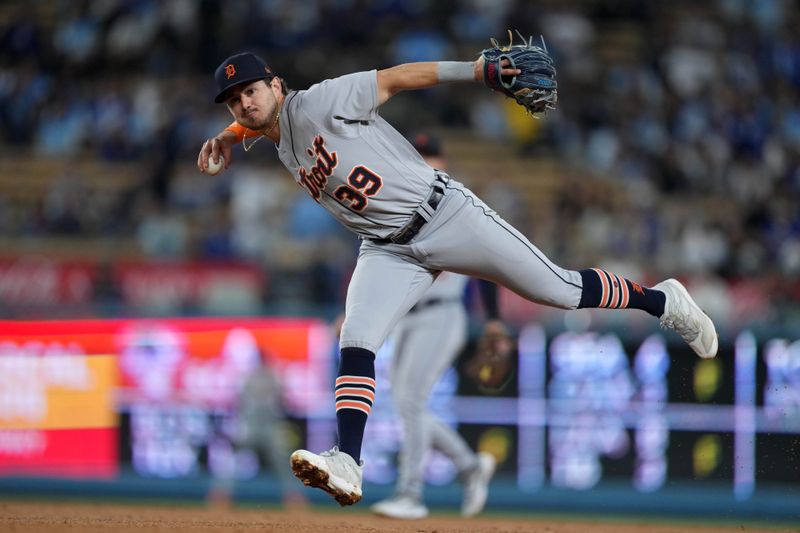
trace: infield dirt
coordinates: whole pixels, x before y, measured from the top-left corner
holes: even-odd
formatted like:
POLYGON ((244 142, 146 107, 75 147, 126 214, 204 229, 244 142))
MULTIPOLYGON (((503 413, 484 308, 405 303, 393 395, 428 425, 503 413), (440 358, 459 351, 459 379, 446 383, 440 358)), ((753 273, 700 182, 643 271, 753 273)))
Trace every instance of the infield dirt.
POLYGON ((441 514, 417 521, 397 521, 376 517, 367 513, 367 508, 336 509, 329 507, 308 507, 285 510, 272 508, 262 510, 251 508, 212 509, 201 507, 108 503, 11 501, 0 501, 0 532, 27 533, 82 532, 164 532, 177 533, 220 532, 234 533, 245 532, 336 533, 469 533, 676 533, 751 533, 800 532, 800 527, 781 526, 761 528, 743 524, 716 526, 625 521, 549 519, 540 517, 522 518, 505 518, 494 514, 466 520, 452 515, 441 514))

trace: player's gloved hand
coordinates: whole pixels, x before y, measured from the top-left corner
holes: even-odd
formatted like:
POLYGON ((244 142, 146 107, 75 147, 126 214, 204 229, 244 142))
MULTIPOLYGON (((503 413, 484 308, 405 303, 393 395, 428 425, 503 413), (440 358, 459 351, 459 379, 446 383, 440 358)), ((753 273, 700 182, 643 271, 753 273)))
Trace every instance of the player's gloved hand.
POLYGON ((501 321, 494 320, 486 323, 481 337, 477 340, 475 352, 468 360, 465 367, 467 375, 473 380, 481 391, 491 393, 497 393, 510 382, 513 371, 513 365, 514 341, 508 329, 501 321))
MULTIPOLYGON (((501 61, 501 76, 506 77, 512 77, 521 74, 522 71, 516 68, 512 68, 510 59, 504 58, 501 61)), ((475 80, 486 84, 484 79, 485 61, 485 57, 481 55, 474 63, 475 80)))
POLYGON ((557 90, 556 71, 553 60, 546 48, 543 38, 541 47, 532 44, 534 38, 526 39, 518 32, 523 44, 513 45, 513 35, 509 29, 509 44, 501 47, 495 38, 491 39, 492 47, 483 50, 479 60, 483 65, 483 83, 491 89, 500 92, 513 99, 533 116, 538 119, 549 109, 555 109, 557 101, 557 90), (516 75, 507 75, 508 69, 516 69, 520 73, 516 75))

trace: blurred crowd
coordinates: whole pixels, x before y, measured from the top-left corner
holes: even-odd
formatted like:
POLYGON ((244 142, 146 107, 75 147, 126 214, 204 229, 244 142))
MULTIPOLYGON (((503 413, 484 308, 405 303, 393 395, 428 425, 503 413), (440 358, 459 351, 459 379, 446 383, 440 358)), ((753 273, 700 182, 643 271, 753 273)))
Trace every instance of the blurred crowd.
POLYGON ((508 27, 543 36, 559 68, 559 108, 539 124, 522 115, 499 96, 468 85, 414 92, 392 101, 383 114, 404 133, 433 128, 443 133, 468 131, 481 142, 514 145, 522 174, 528 160, 551 157, 559 162, 557 194, 534 216, 512 198, 524 196, 497 175, 464 176, 492 203, 556 261, 568 268, 603 265, 637 278, 667 275, 690 277, 708 288, 709 305, 724 313, 738 289, 757 293, 737 321, 800 321, 800 95, 800 8, 791 0, 588 0, 456 0, 444 2, 429 0, 137 0, 29 1, 0 6, 0 158, 23 154, 64 161, 65 172, 53 180, 30 212, 7 214, 18 208, 0 194, 0 233, 33 237, 54 234, 131 237, 145 256, 254 260, 284 280, 276 290, 320 302, 340 302, 358 244, 293 184, 265 140, 245 157, 239 150, 235 170, 211 179, 192 167, 202 141, 228 124, 225 110, 211 103, 213 68, 231 52, 247 49, 259 52, 294 89, 349 72, 411 61, 473 59, 493 35, 504 43, 508 27), (114 200, 102 196, 93 210, 68 163, 87 159, 138 166, 142 180, 114 200))

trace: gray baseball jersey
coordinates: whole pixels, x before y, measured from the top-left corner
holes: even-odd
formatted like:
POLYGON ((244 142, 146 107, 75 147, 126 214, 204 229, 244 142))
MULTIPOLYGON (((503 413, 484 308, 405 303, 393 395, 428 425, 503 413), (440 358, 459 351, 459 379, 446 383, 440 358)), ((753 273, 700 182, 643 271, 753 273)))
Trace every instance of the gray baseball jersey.
POLYGON ((430 287, 439 271, 451 271, 490 280, 507 287, 530 300, 562 308, 577 308, 581 296, 582 282, 579 272, 562 269, 554 264, 524 237, 459 182, 440 175, 442 198, 425 216, 426 223, 418 229, 413 240, 403 245, 373 240, 387 237, 406 224, 426 203, 437 175, 401 134, 378 115, 377 72, 373 70, 344 76, 319 83, 304 91, 291 92, 286 97, 280 118, 281 138, 278 150, 280 159, 303 188, 335 217, 363 239, 357 264, 349 286, 340 344, 342 348, 357 347, 376 352, 389 332, 430 287))
POLYGON ((307 90, 290 93, 286 99, 280 120, 281 138, 278 149, 280 159, 307 192, 349 229, 366 238, 385 237, 404 224, 413 210, 426 198, 434 176, 433 171, 403 136, 377 114, 377 75, 375 70, 351 74, 318 83, 307 90))

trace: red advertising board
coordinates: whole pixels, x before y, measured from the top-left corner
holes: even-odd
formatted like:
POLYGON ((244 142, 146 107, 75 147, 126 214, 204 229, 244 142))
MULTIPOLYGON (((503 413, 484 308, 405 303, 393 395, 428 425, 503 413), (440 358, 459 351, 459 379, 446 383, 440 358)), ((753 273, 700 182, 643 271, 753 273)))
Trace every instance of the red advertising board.
POLYGON ((333 340, 329 326, 319 320, 296 319, 210 318, 186 319, 164 319, 41 321, 0 321, 0 474, 24 473, 86 477, 115 476, 119 466, 119 413, 144 408, 150 413, 188 407, 200 413, 232 409, 246 376, 264 361, 272 367, 282 384, 283 402, 289 411, 304 417, 320 407, 320 393, 329 391, 330 350, 333 340))
POLYGON ((35 430, 0 430, 0 474, 20 474, 48 476, 61 476, 81 478, 110 478, 118 473, 118 432, 116 427, 98 428, 35 430))

